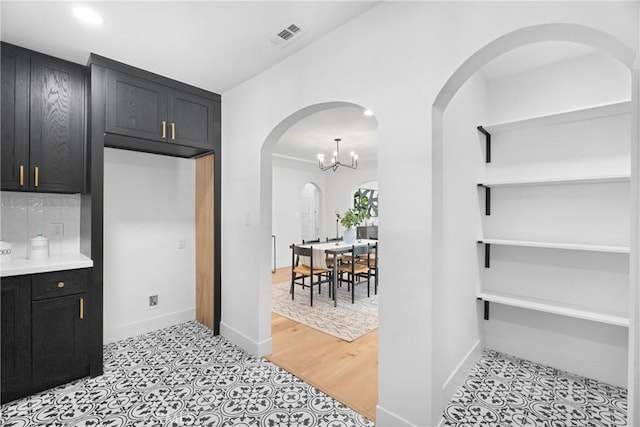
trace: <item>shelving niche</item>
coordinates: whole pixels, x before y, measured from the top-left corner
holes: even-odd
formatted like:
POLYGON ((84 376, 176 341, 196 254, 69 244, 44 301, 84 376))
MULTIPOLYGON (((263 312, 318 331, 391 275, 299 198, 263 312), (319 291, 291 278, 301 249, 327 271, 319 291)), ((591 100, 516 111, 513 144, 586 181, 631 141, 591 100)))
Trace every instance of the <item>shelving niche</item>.
POLYGON ((631 126, 621 127, 630 120, 631 104, 629 100, 478 127, 485 150, 486 174, 477 181, 483 230, 477 240, 481 272, 476 298, 484 303, 484 319, 490 321, 495 304, 517 310, 555 315, 622 329, 613 335, 626 336, 629 327, 628 300, 629 265, 630 175, 628 148, 631 135, 624 139, 631 126), (610 140, 602 139, 610 130, 613 134, 610 140), (537 143, 536 149, 523 145, 537 143), (538 156, 529 162, 524 157, 538 156), (572 149, 577 161, 571 161, 572 149), (508 154, 500 153, 504 145, 508 154), (558 152, 559 159, 554 159, 554 151, 558 152), (584 140, 585 151, 580 150, 584 140))

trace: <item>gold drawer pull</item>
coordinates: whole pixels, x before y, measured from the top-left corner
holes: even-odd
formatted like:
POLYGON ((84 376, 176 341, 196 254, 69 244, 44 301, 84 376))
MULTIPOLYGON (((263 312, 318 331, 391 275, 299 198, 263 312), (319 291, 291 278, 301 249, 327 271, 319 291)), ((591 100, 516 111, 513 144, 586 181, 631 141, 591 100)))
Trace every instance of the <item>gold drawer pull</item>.
POLYGON ((80 298, 80 319, 84 319, 84 298, 80 298))
POLYGON ((167 123, 166 121, 162 121, 162 135, 161 137, 162 139, 166 139, 166 127, 167 123))
POLYGON ((171 123, 171 139, 174 140, 176 139, 176 128, 175 123, 171 123))
POLYGON ((19 180, 19 184, 21 187, 24 186, 24 166, 22 165, 20 165, 19 180))
POLYGON ((59 288, 63 288, 65 286, 64 282, 60 281, 59 283, 58 281, 57 287, 59 288))
POLYGON ((36 166, 35 169, 35 187, 38 187, 39 183, 39 167, 36 166))

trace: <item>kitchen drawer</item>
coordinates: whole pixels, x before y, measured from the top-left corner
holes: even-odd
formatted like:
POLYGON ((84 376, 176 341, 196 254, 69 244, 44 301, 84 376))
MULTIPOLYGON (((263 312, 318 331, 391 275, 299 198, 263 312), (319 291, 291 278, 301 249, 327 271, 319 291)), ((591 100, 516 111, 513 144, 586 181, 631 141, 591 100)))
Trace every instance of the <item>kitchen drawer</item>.
POLYGON ((39 300, 76 294, 86 292, 88 287, 89 276, 88 275, 89 269, 78 269, 76 270, 68 270, 49 273, 38 274, 32 275, 32 300, 39 300))

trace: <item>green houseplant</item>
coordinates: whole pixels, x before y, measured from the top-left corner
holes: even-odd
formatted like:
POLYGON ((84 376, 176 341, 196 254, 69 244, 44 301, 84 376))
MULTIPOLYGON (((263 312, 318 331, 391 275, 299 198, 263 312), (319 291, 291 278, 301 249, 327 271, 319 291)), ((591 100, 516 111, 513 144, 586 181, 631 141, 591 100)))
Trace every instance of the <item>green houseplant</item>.
POLYGON ((359 199, 361 203, 354 203, 354 207, 347 209, 343 215, 340 215, 336 210, 336 215, 339 220, 341 225, 345 228, 344 237, 344 241, 347 243, 354 243, 356 239, 356 227, 361 224, 365 220, 371 217, 368 212, 367 198, 364 196, 359 199))

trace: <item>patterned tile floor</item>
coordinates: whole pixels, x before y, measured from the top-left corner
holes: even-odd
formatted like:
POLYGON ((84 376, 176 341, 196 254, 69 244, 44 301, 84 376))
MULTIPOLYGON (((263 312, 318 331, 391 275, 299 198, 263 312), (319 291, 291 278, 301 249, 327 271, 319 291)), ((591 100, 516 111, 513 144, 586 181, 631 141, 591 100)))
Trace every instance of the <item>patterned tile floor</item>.
POLYGON ((478 426, 497 427, 510 426, 547 427, 579 427, 584 426, 603 427, 626 426, 627 400, 627 390, 610 385, 493 351, 487 350, 444 411, 445 425, 457 427, 478 426))
POLYGON ((93 379, 87 378, 3 405, 0 412, 0 425, 6 427, 29 426, 237 426, 373 426, 370 421, 294 376, 265 360, 255 358, 194 321, 171 327, 105 346, 105 364, 104 375, 93 379))

